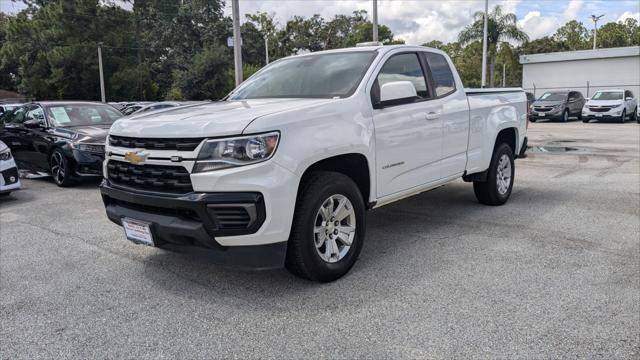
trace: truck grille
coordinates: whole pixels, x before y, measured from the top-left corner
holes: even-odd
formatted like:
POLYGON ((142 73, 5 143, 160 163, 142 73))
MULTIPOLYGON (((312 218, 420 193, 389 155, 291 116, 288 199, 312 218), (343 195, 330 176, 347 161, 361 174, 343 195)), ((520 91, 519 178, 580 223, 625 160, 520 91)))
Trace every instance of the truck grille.
POLYGON ((189 151, 193 151, 205 138, 135 138, 110 135, 109 138, 109 142, 111 146, 127 148, 140 148, 152 150, 166 150, 189 151))
POLYGON ((190 175, 184 167, 180 166, 140 165, 136 165, 124 162, 110 160, 107 164, 107 175, 109 180, 115 185, 147 191, 175 193, 187 193, 193 191, 190 175))
POLYGON ((607 112, 611 110, 611 107, 589 107, 589 111, 590 110, 594 112, 607 112))

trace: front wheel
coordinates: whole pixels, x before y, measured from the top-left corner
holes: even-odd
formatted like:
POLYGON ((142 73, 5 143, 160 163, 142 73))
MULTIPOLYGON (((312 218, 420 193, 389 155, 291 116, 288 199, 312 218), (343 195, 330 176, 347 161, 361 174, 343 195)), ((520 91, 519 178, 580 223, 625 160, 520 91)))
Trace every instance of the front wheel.
POLYGON ((492 157, 486 181, 474 181, 473 186, 476 197, 480 203, 493 206, 502 205, 508 200, 512 191, 515 172, 514 158, 512 149, 508 145, 503 143, 497 146, 492 157))
POLYGON ((561 121, 565 123, 568 122, 569 118, 569 110, 567 109, 565 109, 562 116, 561 121))
POLYGON ((54 181, 57 185, 61 187, 65 187, 69 186, 73 183, 71 175, 71 171, 68 159, 60 149, 53 150, 50 160, 50 171, 54 181))
POLYGON ((365 209, 363 197, 355 183, 348 177, 339 173, 319 171, 311 174, 301 186, 296 206, 291 233, 287 249, 286 266, 290 272, 300 277, 315 281, 326 282, 335 280, 346 274, 355 263, 363 245, 365 230, 365 209))
POLYGON ((636 107, 633 112, 631 116, 632 121, 640 121, 640 119, 638 117, 638 108, 636 107))
POLYGON ((624 123, 626 119, 626 110, 625 108, 622 112, 622 113, 619 120, 622 123, 624 123))

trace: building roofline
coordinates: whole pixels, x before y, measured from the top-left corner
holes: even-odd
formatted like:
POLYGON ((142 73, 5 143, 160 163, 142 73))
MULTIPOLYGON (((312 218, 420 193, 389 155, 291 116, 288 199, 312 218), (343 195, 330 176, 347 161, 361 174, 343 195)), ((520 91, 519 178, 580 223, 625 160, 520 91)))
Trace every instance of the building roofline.
POLYGON ((527 64, 553 62, 558 62, 595 59, 640 56, 640 46, 634 46, 630 47, 607 48, 592 50, 583 50, 562 52, 544 53, 537 54, 521 55, 519 60, 521 64, 527 64))

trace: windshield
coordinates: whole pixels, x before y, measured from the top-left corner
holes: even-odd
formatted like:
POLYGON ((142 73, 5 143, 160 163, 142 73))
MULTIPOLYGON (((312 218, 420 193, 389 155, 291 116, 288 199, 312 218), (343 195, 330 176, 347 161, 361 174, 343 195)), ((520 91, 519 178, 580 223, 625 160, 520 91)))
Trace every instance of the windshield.
POLYGON ((231 94, 230 99, 233 100, 259 98, 322 98, 345 97, 350 96, 355 90, 376 53, 371 51, 353 52, 311 55, 284 59, 273 63, 258 73, 231 94))
POLYGON ((568 93, 557 93, 547 92, 542 95, 539 99, 539 100, 550 101, 562 101, 566 99, 568 93))
POLYGON ((591 98, 594 100, 622 100, 623 98, 623 93, 621 92, 598 92, 591 98))
POLYGON ((58 104, 47 106, 46 111, 52 125, 62 127, 96 125, 109 125, 122 116, 118 111, 110 106, 97 104, 58 104))

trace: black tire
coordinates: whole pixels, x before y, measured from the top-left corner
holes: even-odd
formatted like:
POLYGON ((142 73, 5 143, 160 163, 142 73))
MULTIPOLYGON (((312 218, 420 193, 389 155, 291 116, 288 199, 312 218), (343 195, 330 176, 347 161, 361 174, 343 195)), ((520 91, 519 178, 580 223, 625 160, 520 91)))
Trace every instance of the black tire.
POLYGON ((532 119, 534 118, 530 119, 531 124, 532 123, 535 123, 536 121, 536 119, 532 119))
POLYGON ((582 111, 578 112, 577 117, 578 120, 582 120, 582 112, 580 112, 582 111))
POLYGON ((585 123, 589 123, 589 119, 582 119, 582 122, 585 123))
POLYGON ((287 249, 287 253, 285 266, 293 274, 306 279, 321 282, 328 282, 336 280, 346 274, 356 262, 363 245, 365 234, 365 207, 363 197, 354 181, 342 174, 333 172, 319 171, 309 175, 301 185, 297 200, 292 227, 287 249), (356 226, 354 238, 348 251, 341 260, 332 263, 324 261, 316 249, 314 229, 318 212, 328 198, 336 194, 346 197, 353 206, 356 226))
POLYGON ((638 117, 638 109, 637 106, 634 110, 632 115, 631 116, 632 121, 639 121, 640 119, 638 117))
POLYGON ((619 118, 620 123, 624 123, 626 119, 626 109, 623 109, 623 111, 620 117, 620 120, 619 118))
POLYGON ((560 121, 565 123, 568 122, 570 114, 568 109, 565 109, 560 120, 560 121))
POLYGON ((72 171, 69 162, 69 160, 60 149, 55 149, 51 154, 49 163, 50 165, 50 172, 53 179, 56 184, 61 187, 67 187, 73 185, 72 171))
POLYGON ((4 193, 0 193, 0 197, 5 197, 9 196, 11 192, 2 192, 4 193))
POLYGON ((473 186, 476 197, 480 203, 493 206, 503 205, 508 199, 512 191, 515 174, 514 157, 513 152, 510 146, 504 143, 497 145, 494 151, 488 171, 486 181, 474 181, 473 186), (498 164, 503 155, 507 157, 511 166, 511 173, 510 182, 505 193, 500 193, 497 182, 498 176, 498 164))

